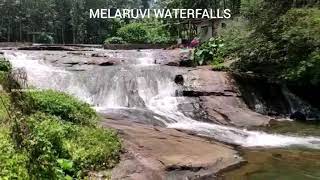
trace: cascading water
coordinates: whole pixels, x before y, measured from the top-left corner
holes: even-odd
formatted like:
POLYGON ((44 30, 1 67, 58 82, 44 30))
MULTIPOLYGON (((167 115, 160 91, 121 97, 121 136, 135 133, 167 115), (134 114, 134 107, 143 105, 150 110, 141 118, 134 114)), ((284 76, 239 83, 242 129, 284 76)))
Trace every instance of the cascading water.
MULTIPOLYGON (((5 55, 11 62, 14 68, 24 68, 28 76, 28 83, 39 88, 49 88, 67 92, 91 104, 100 112, 106 114, 121 114, 131 120, 143 121, 152 124, 162 125, 171 128, 187 130, 222 141, 247 147, 261 146, 268 147, 302 146, 320 149, 320 138, 314 137, 296 137, 280 135, 274 135, 256 131, 249 131, 242 129, 201 122, 195 120, 187 117, 178 110, 178 105, 186 101, 184 97, 176 97, 176 92, 179 88, 173 81, 174 76, 180 71, 179 68, 155 65, 152 51, 134 51, 135 55, 131 62, 120 65, 108 67, 102 67, 96 66, 80 72, 68 71, 62 68, 55 67, 45 61, 36 55, 27 55, 20 52, 6 51, 5 55)), ((106 53, 113 53, 107 50, 106 53)))

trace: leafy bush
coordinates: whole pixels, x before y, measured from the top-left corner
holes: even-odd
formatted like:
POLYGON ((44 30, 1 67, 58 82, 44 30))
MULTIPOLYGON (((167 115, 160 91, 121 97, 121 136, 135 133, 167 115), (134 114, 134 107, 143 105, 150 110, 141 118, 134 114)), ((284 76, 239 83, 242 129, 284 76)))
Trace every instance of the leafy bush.
POLYGON ((174 41, 171 37, 169 32, 168 31, 160 21, 154 20, 145 20, 144 22, 134 23, 133 23, 126 25, 118 30, 117 34, 121 37, 127 42, 132 43, 140 43, 159 44, 169 44, 174 42, 174 41))
POLYGON ((11 71, 12 67, 10 62, 7 60, 3 58, 0 58, 0 71, 7 72, 11 71))
POLYGON ((120 28, 117 32, 118 36, 123 38, 126 42, 133 43, 146 43, 147 41, 147 36, 148 34, 145 25, 141 23, 130 23, 120 28))
POLYGON ((107 39, 106 39, 104 43, 107 44, 125 44, 126 42, 122 39, 124 38, 118 37, 112 37, 107 39))
POLYGON ((224 56, 223 49, 224 45, 223 41, 219 38, 211 38, 210 40, 204 43, 196 49, 194 55, 194 59, 198 65, 218 64, 222 63, 224 61, 223 56, 224 56))
POLYGON ((315 8, 302 8, 298 9, 292 9, 288 11, 274 22, 272 26, 273 30, 271 32, 261 28, 257 29, 255 33, 247 39, 240 55, 241 60, 234 64, 234 68, 240 71, 251 71, 257 74, 270 78, 283 80, 301 85, 320 85, 319 74, 319 60, 320 38, 320 21, 318 17, 320 16, 320 10, 315 8))
POLYGON ((27 125, 27 133, 24 138, 24 146, 29 155, 30 159, 29 171, 34 179, 58 179, 82 177, 87 172, 91 170, 102 170, 114 167, 117 162, 118 164, 121 144, 116 134, 112 131, 94 127, 86 127, 63 122, 62 120, 54 116, 49 116, 42 113, 36 113, 26 119, 27 125))
POLYGON ((0 127, 0 179, 16 179, 20 180, 29 179, 29 177, 27 167, 28 157, 22 152, 17 151, 15 146, 11 139, 10 132, 7 128, 3 127, 0 127))
POLYGON ((169 31, 165 28, 163 23, 160 21, 151 19, 150 22, 146 20, 145 21, 147 22, 144 22, 147 30, 148 34, 147 42, 153 44, 170 44, 174 43, 175 40, 171 38, 169 31))
POLYGON ((217 32, 220 38, 223 40, 224 44, 223 49, 223 53, 228 56, 231 57, 237 56, 237 53, 242 49, 246 42, 245 41, 252 33, 251 27, 250 26, 248 20, 242 17, 236 17, 229 21, 225 22, 225 27, 222 27, 218 28, 217 32))
POLYGON ((70 153, 72 157, 73 162, 81 169, 91 170, 106 169, 110 168, 115 166, 119 159, 119 155, 121 147, 121 144, 116 134, 112 131, 100 128, 84 127, 77 127, 75 133, 72 137, 65 142, 65 147, 70 153))
POLYGON ((89 104, 82 102, 71 96, 61 92, 57 92, 52 90, 45 90, 41 91, 35 91, 27 92, 21 108, 28 108, 28 111, 31 111, 31 113, 38 112, 38 111, 59 117, 62 119, 73 123, 87 125, 95 123, 97 119, 97 115, 95 111, 91 108, 89 104))
POLYGON ((286 15, 282 16, 280 20, 281 29, 282 33, 280 34, 283 42, 283 48, 287 49, 285 58, 287 59, 286 64, 286 68, 282 76, 284 79, 292 81, 302 81, 310 83, 314 85, 320 85, 319 70, 320 72, 320 18, 320 9, 311 8, 307 9, 303 8, 304 9, 293 9, 287 12, 286 15))
POLYGON ((36 41, 37 43, 52 44, 54 43, 54 40, 52 36, 44 32, 42 32, 39 36, 36 41))
POLYGON ((53 116, 48 116, 41 113, 37 113, 26 119, 27 123, 27 130, 28 132, 23 139, 23 144, 30 157, 29 168, 30 176, 32 176, 32 179, 63 179, 66 175, 64 171, 59 164, 58 160, 62 158, 69 158, 68 153, 63 148, 63 140, 68 137, 71 136, 70 131, 71 126, 66 125, 62 121, 57 118, 53 116))

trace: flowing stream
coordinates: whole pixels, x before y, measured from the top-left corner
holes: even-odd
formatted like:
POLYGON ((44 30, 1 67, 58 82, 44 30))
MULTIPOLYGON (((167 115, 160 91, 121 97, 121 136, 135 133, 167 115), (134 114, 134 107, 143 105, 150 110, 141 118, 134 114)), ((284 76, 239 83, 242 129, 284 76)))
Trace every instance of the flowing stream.
POLYGON ((176 95, 180 88, 173 81, 175 75, 184 70, 176 67, 163 66, 154 64, 153 50, 139 51, 130 52, 135 54, 129 63, 106 67, 96 66, 86 66, 84 71, 70 71, 63 67, 54 66, 35 53, 32 54, 18 51, 6 51, 5 55, 10 61, 14 68, 22 68, 26 71, 28 78, 28 84, 43 89, 54 89, 72 94, 89 103, 100 112, 108 115, 119 114, 128 118, 134 121, 139 121, 151 124, 164 126, 170 128, 192 131, 200 135, 211 137, 224 142, 240 145, 246 147, 277 147, 300 146, 317 149, 320 149, 320 138, 316 137, 299 137, 276 134, 270 134, 260 131, 250 131, 243 129, 201 122, 195 120, 185 116, 182 112, 179 112, 178 105, 188 100, 176 95))

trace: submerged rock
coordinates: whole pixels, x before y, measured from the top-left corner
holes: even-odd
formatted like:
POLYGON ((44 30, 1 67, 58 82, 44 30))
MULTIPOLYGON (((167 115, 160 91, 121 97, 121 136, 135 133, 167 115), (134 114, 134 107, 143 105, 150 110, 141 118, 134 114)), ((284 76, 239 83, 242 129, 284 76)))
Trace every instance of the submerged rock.
POLYGON ((180 66, 183 67, 193 67, 194 65, 194 64, 193 60, 187 59, 188 60, 184 60, 180 61, 180 66))
POLYGON ((174 80, 176 84, 180 85, 184 85, 184 79, 182 75, 177 75, 174 80))
POLYGON ((165 65, 170 66, 179 66, 179 62, 169 62, 165 65))
POLYGON ((100 66, 111 66, 116 64, 116 62, 114 61, 105 61, 107 62, 103 62, 98 65, 100 66))
POLYGON ((305 114, 299 111, 297 111, 295 112, 290 115, 290 119, 304 121, 308 120, 307 119, 305 114))

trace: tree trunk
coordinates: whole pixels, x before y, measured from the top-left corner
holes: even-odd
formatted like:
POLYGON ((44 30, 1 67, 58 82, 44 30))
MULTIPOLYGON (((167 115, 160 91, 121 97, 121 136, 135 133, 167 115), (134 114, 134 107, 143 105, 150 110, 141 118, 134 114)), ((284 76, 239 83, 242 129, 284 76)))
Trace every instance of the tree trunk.
POLYGON ((64 33, 64 29, 63 26, 61 30, 62 44, 65 44, 64 33))
POLYGON ((11 31, 10 33, 11 29, 11 24, 9 21, 8 25, 7 36, 7 42, 10 42, 10 35, 11 31))

